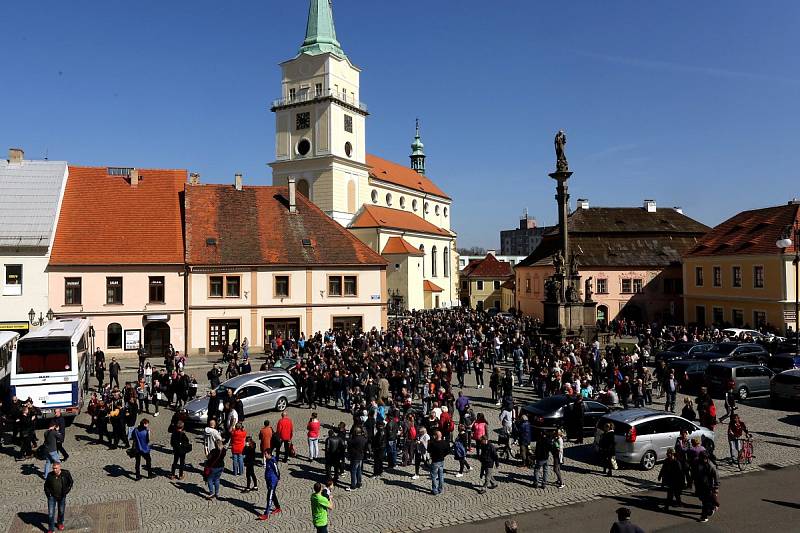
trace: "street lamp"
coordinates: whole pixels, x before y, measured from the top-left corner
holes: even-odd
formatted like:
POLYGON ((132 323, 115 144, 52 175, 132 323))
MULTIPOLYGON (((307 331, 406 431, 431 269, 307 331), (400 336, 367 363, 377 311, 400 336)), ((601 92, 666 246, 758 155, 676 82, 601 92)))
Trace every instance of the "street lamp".
MULTIPOLYGON (((795 268, 795 325, 794 329, 795 343, 795 355, 800 355, 800 333, 798 329, 800 326, 800 246, 794 245, 795 256, 792 262, 795 268)), ((787 227, 782 238, 776 241, 777 247, 784 251, 791 247, 796 243, 800 243, 800 225, 795 224, 787 227)))

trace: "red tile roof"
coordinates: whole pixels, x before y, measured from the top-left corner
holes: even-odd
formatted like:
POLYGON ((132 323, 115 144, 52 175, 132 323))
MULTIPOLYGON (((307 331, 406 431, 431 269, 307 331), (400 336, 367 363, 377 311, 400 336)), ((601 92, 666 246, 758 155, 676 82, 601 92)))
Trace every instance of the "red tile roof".
POLYGON ((513 276, 513 270, 510 263, 497 260, 493 254, 487 254, 487 256, 483 259, 470 262, 461 273, 461 277, 470 278, 507 278, 513 276))
POLYGON ((432 282, 428 280, 424 280, 423 283, 423 288, 424 292, 442 292, 445 290, 432 282))
POLYGON ((423 256, 425 254, 420 250, 409 243, 401 237, 390 237, 381 253, 382 255, 389 254, 406 254, 423 256))
MULTIPOLYGON (((800 204, 791 203, 786 205, 744 211, 719 224, 700 239, 696 246, 687 253, 686 257, 716 256, 729 255, 769 255, 780 253, 780 249, 776 245, 776 241, 783 238, 786 227, 798 222, 800 213, 800 204)), ((788 247, 786 253, 794 253, 794 247, 788 247)))
POLYGON ((183 264, 184 251, 181 206, 181 196, 187 177, 187 170, 139 169, 140 180, 137 187, 132 187, 127 177, 109 175, 107 167, 70 167, 50 260, 50 265, 183 264))
POLYGON ((373 178, 444 198, 449 199, 451 198, 439 188, 427 177, 419 173, 408 167, 395 163, 374 155, 366 154, 366 164, 371 167, 370 174, 373 178))
POLYGON ((362 210, 350 224, 350 228, 373 228, 377 227, 406 230, 417 232, 445 236, 452 236, 450 232, 431 223, 410 212, 384 207, 364 205, 362 210))
POLYGON ((291 214, 288 208, 288 191, 286 187, 263 186, 246 186, 239 192, 231 185, 186 185, 186 262, 192 265, 387 265, 381 256, 328 216, 301 194, 297 194, 297 213, 291 214))

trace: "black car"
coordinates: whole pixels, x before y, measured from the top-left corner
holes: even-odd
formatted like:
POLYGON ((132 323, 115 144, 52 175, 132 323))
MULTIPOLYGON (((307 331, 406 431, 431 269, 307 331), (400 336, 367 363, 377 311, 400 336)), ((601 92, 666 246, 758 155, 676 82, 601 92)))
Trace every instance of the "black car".
MULTIPOLYGON (((567 395, 554 395, 524 406, 521 414, 526 414, 531 425, 535 428, 547 429, 562 428, 567 425, 571 406, 576 402, 575 398, 567 395)), ((611 412, 611 408, 597 401, 584 399, 584 418, 583 422, 584 434, 593 434, 597 423, 600 418, 611 412)))
POLYGON ((706 379, 706 370, 709 365, 708 361, 701 359, 683 359, 670 362, 669 368, 675 370, 675 376, 679 383, 680 388, 685 391, 693 391, 698 390, 701 386, 705 385, 706 379))
POLYGON ((738 361, 749 362, 757 364, 765 364, 769 361, 770 355, 768 351, 761 345, 753 343, 746 343, 724 342, 715 344, 705 352, 695 355, 695 359, 711 362, 738 361))
POLYGON ((657 364, 661 361, 668 363, 674 360, 692 358, 697 355, 705 352, 714 345, 711 343, 678 342, 672 345, 665 350, 658 352, 655 357, 655 363, 657 364))
POLYGON ((772 356, 769 360, 768 367, 776 373, 780 373, 786 370, 800 368, 800 355, 796 355, 795 353, 783 353, 772 356))

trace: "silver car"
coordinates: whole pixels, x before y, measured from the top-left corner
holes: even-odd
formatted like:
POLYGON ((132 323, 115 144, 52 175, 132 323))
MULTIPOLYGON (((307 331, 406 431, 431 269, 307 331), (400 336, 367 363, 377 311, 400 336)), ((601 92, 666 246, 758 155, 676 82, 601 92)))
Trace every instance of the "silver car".
MULTIPOLYGON (((289 373, 283 370, 270 370, 239 375, 224 382, 217 387, 217 395, 220 403, 219 410, 222 411, 222 402, 228 395, 228 390, 232 390, 234 395, 241 398, 245 415, 252 414, 273 409, 280 412, 286 409, 290 403, 296 401, 298 396, 295 382, 289 373)), ((189 421, 205 424, 207 419, 209 395, 189 402, 186 406, 189 421)))
POLYGON ((686 429, 690 438, 700 438, 704 436, 713 440, 715 435, 712 430, 700 426, 677 415, 647 408, 636 408, 611 413, 601 418, 598 422, 595 437, 595 446, 599 444, 605 424, 609 422, 614 425, 616 458, 618 462, 638 464, 645 470, 650 470, 655 467, 656 463, 665 459, 667 450, 673 447, 682 429, 686 429))

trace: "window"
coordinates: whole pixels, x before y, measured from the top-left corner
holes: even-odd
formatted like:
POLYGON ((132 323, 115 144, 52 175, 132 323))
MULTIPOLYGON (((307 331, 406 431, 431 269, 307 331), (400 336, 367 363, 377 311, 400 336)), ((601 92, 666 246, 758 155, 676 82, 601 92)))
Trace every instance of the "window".
POLYGON ((311 147, 311 142, 307 139, 301 139, 297 144, 296 150, 299 155, 303 156, 307 155, 310 151, 311 147))
POLYGON ((149 276, 149 303, 165 303, 165 291, 164 287, 165 283, 165 278, 162 276, 149 276))
POLYGON ((429 213, 429 204, 430 203, 426 202, 424 204, 424 213, 429 213))
POLYGON ((461 288, 464 290, 468 289, 468 281, 466 280, 462 280, 461 283, 461 288))
POLYGON ((753 311, 753 328, 759 328, 767 324, 767 319, 766 312, 762 311, 753 311))
POLYGON ((275 276, 275 297, 286 298, 284 297, 289 297, 289 276, 283 275, 275 276))
POLYGON ((240 295, 240 276, 226 276, 226 297, 233 298, 238 298, 240 295))
POLYGON ((484 284, 483 280, 479 280, 475 283, 477 283, 477 290, 482 291, 484 288, 484 284))
POLYGON ((385 196, 385 201, 387 206, 391 206, 392 204, 392 197, 391 193, 387 193, 385 196))
POLYGON ((296 118, 296 130, 301 130, 308 129, 311 124, 310 116, 310 112, 300 112, 302 113, 297 113, 296 118))
POLYGON ((443 212, 444 217, 447 218, 449 213, 448 207, 444 207, 443 212))
POLYGON ((121 325, 117 323, 112 323, 108 325, 107 332, 107 348, 111 349, 115 348, 122 349, 122 340, 123 338, 121 325))
POLYGON ((723 308, 719 307, 713 307, 712 314, 712 322, 716 325, 721 325, 724 321, 724 312, 723 308))
POLYGON ((435 215, 437 215, 438 216, 440 212, 440 207, 437 203, 437 205, 435 205, 434 210, 435 215))
POLYGON ((621 293, 626 294, 632 293, 632 279, 628 278, 625 278, 621 280, 621 293))
POLYGON ((525 291, 526 293, 530 293, 531 291, 531 280, 530 278, 526 278, 525 281, 525 291))
POLYGON ((412 207, 413 211, 417 211, 418 209, 418 201, 415 199, 413 199, 412 202, 412 207))
POLYGON ((353 133, 353 117, 350 115, 345 114, 344 117, 344 130, 349 133, 353 133))
POLYGON ((378 201, 378 191, 376 190, 372 190, 371 193, 371 199, 373 203, 377 203, 378 201))
POLYGON ((753 266, 753 288, 764 288, 764 266, 753 266))
POLYGON ((404 196, 401 196, 399 200, 399 204, 401 209, 405 209, 406 205, 406 201, 404 196))
POLYGON ((642 293, 643 291, 643 280, 641 279, 633 279, 633 292, 636 293, 642 293))
POLYGON ((665 278, 664 281, 664 294, 676 294, 678 295, 682 293, 682 279, 665 278))
POLYGON ((597 281, 596 285, 597 291, 595 291, 599 294, 607 294, 608 292, 608 286, 607 279, 597 279, 597 281))
POLYGON ((328 295, 332 297, 337 297, 342 295, 342 280, 341 276, 330 276, 328 280, 328 295))
POLYGON ((223 276, 209 276, 209 297, 223 297, 223 276))
POLYGON ((123 303, 123 282, 121 277, 107 277, 107 292, 106 303, 108 304, 119 305, 123 303))
POLYGON ((343 284, 344 288, 344 296, 357 296, 357 276, 344 276, 344 280, 343 284))
POLYGON ((500 290, 501 286, 501 281, 497 280, 494 280, 493 284, 494 290, 500 290))
POLYGON ((704 284, 703 267, 695 267, 695 285, 698 287, 702 287, 704 284))
POLYGON ((426 272, 425 265, 425 257, 424 259, 425 249, 424 244, 420 244, 419 249, 423 254, 423 256, 421 262, 422 268, 422 272, 423 278, 425 275, 425 270, 426 272))
POLYGON ((742 275, 740 266, 732 266, 732 287, 742 287, 742 275))
POLYGON ((446 278, 450 276, 450 260, 449 247, 447 246, 443 249, 444 271, 443 273, 446 278))
POLYGON ((336 317, 336 316, 332 318, 332 326, 335 331, 341 331, 356 332, 362 330, 362 317, 358 316, 342 316, 336 317))
POLYGON ((743 310, 739 309, 732 309, 732 322, 734 327, 741 328, 744 324, 744 314, 743 310))
POLYGON ((323 84, 321 83, 316 83, 315 86, 315 93, 316 97, 318 97, 322 96, 323 88, 323 84))
POLYGON ((75 278, 65 278, 65 305, 81 305, 82 301, 82 278, 79 277, 75 278))
POLYGON ((437 247, 433 245, 431 253, 431 276, 436 278, 438 274, 437 269, 437 247))
POLYGON ((252 385, 244 387, 237 392, 238 397, 244 398, 253 397, 266 392, 265 390, 258 386, 252 385))
POLYGON ((721 267, 717 266, 713 266, 712 269, 712 275, 713 279, 712 282, 714 287, 720 287, 722 286, 721 275, 721 267))
POLYGON ((295 100, 296 94, 296 89, 294 88, 290 88, 289 91, 289 95, 288 97, 290 101, 291 101, 295 100))
POLYGON ((18 296, 22 294, 22 265, 5 265, 5 269, 4 284, 2 294, 9 296, 18 296))

